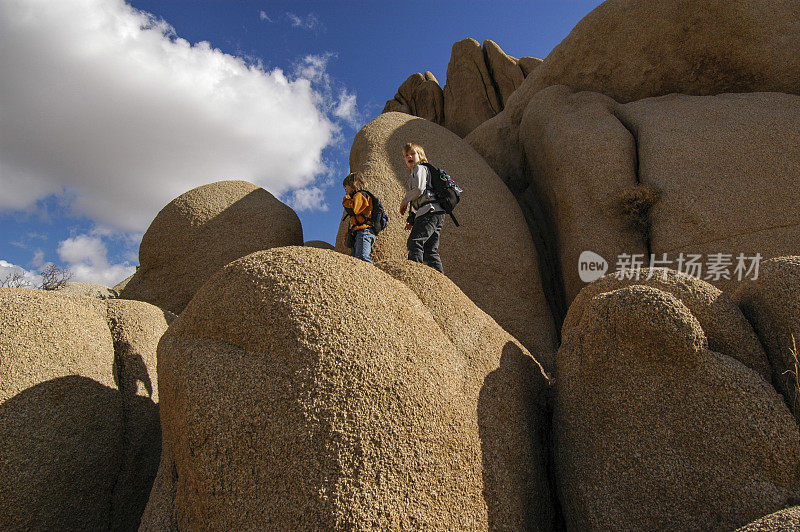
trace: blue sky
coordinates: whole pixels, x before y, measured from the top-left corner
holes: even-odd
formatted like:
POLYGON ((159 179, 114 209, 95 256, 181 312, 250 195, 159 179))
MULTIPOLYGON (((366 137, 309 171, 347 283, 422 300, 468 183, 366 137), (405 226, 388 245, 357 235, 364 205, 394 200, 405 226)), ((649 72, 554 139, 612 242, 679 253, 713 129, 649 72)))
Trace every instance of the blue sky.
POLYGON ((75 279, 112 285, 130 275, 137 263, 140 238, 159 209, 183 191, 221 179, 243 179, 260 185, 294 207, 302 222, 305 239, 333 242, 341 213, 341 178, 347 173, 350 144, 359 128, 376 116, 409 74, 430 70, 444 86, 452 43, 467 37, 495 40, 509 55, 545 57, 599 0, 434 2, 404 2, 402 11, 389 2, 185 0, 0 0, 0 232, 0 279, 16 270, 35 283, 36 270, 48 262, 72 269, 75 279))

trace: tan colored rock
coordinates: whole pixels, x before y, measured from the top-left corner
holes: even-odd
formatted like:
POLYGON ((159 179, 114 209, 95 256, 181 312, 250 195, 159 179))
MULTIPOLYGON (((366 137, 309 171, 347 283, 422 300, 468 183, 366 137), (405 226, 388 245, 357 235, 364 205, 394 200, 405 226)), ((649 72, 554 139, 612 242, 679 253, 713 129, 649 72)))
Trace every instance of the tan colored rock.
POLYGON ((477 405, 479 429, 482 441, 484 496, 488 507, 490 528, 501 530, 548 530, 555 522, 555 516, 550 498, 544 454, 546 450, 538 444, 531 447, 530 442, 544 442, 547 437, 545 391, 548 379, 542 367, 517 340, 503 330, 445 276, 426 266, 410 261, 377 263, 378 267, 410 288, 428 309, 433 319, 466 362, 464 392, 467 398, 477 405))
POLYGON ((500 100, 501 109, 510 95, 521 85, 524 79, 523 73, 516 60, 507 54, 492 40, 485 40, 483 43, 483 49, 488 70, 493 82, 500 100))
POLYGON ((161 448, 161 430, 158 407, 158 386, 156 376, 157 361, 156 356, 158 342, 175 316, 152 305, 138 301, 116 299, 108 301, 108 322, 115 345, 115 370, 117 387, 122 395, 125 410, 124 453, 114 492, 112 521, 118 529, 133 530, 138 528, 142 514, 147 503, 160 460, 161 448))
POLYGON ((797 348, 800 344, 800 256, 776 258, 764 261, 760 265, 757 278, 742 282, 734 293, 733 298, 739 305, 745 316, 749 319, 765 348, 772 368, 771 381, 776 388, 783 396, 796 418, 800 422, 800 407, 797 389, 796 360, 792 353, 798 353, 797 348))
POLYGON ((646 253, 645 236, 630 229, 626 220, 620 214, 620 202, 625 193, 636 186, 636 145, 629 131, 615 117, 615 101, 596 93, 573 93, 565 86, 546 88, 533 98, 520 126, 519 135, 531 173, 536 178, 530 185, 534 200, 541 205, 544 219, 541 225, 552 228, 554 241, 549 243, 548 249, 557 249, 566 293, 566 301, 570 302, 585 285, 579 274, 579 259, 585 250, 597 253, 610 263, 609 268, 614 271, 618 256, 623 253, 646 253))
POLYGON ((724 290, 732 289, 738 281, 736 257, 741 253, 749 257, 759 253, 765 258, 797 253, 800 248, 800 226, 794 221, 800 219, 800 190, 795 186, 800 168, 800 96, 772 93, 699 96, 673 95, 643 100, 620 106, 617 115, 635 135, 637 140, 640 181, 659 190, 660 198, 650 211, 651 227, 649 236, 652 253, 677 260, 679 254, 701 254, 703 263, 716 254, 727 255, 729 281, 705 268, 701 276, 724 290))
MULTIPOLYGON (((477 328, 475 336, 439 328, 430 308, 410 288, 373 266, 336 253, 305 247, 284 247, 252 254, 226 266, 204 285, 162 339, 159 349, 159 378, 165 451, 142 530, 164 527, 305 529, 382 528, 486 529, 494 517, 501 523, 519 523, 523 491, 542 482, 525 481, 525 471, 541 471, 541 458, 524 435, 533 420, 546 381, 526 351, 479 310, 444 277, 417 264, 386 266, 396 276, 445 290, 442 299, 451 302, 447 317, 477 328), (509 436, 507 441, 485 441, 499 434, 509 436), (497 495, 511 491, 500 505, 497 495)), ((528 504, 546 499, 546 493, 535 492, 528 504)))
POLYGON ((441 124, 443 120, 443 94, 438 82, 432 72, 426 71, 424 75, 420 73, 413 74, 400 86, 394 99, 387 102, 383 112, 390 112, 395 111, 410 114, 441 124))
POLYGON ((743 527, 739 528, 736 532, 796 532, 800 526, 800 506, 793 506, 768 515, 743 527))
POLYGON ((710 349, 735 359, 759 374, 769 383, 771 379, 771 370, 768 358, 751 325, 730 295, 721 291, 712 285, 699 279, 670 269, 660 268, 649 269, 645 268, 637 275, 609 274, 587 285, 571 303, 570 311, 562 327, 562 335, 571 334, 573 329, 579 326, 584 310, 596 296, 622 288, 635 285, 652 287, 672 295, 684 304, 701 326, 706 337, 710 349))
POLYGON ((568 529, 647 530, 670 528, 695 529, 733 529, 783 507, 798 494, 800 486, 800 432, 781 398, 763 378, 731 357, 710 350, 701 325, 684 304, 670 294, 652 287, 632 286, 596 295, 588 304, 570 308, 570 312, 582 312, 577 325, 565 334, 558 355, 558 386, 556 412, 557 481, 568 529))
POLYGON ((552 85, 566 85, 576 90, 599 92, 623 102, 673 93, 704 95, 732 92, 755 92, 770 91, 800 94, 800 56, 794 52, 800 48, 800 4, 795 0, 767 3, 750 0, 712 0, 699 4, 677 0, 653 2, 645 0, 608 0, 584 17, 523 84, 518 104, 509 106, 517 122, 532 94, 552 85))
POLYGON ((144 303, 99 299, 50 291, 14 289, 0 289, 0 442, 0 476, 5 480, 0 487, 0 529, 136 529, 155 471, 152 458, 157 458, 159 422, 156 403, 148 396, 136 402, 122 383, 128 382, 133 366, 114 347, 137 346, 134 352, 152 362, 135 373, 155 384, 155 367, 152 363, 156 342, 166 326, 160 310, 144 303), (108 315, 127 316, 110 332, 108 315), (137 322, 147 325, 147 336, 126 325, 137 322), (152 321, 161 313, 161 322, 152 321))
POLYGON ((118 293, 116 290, 103 285, 93 283, 79 282, 68 282, 58 289, 58 291, 64 294, 68 294, 81 295, 89 297, 93 297, 99 299, 110 299, 118 297, 118 293))
POLYGON ((115 285, 112 289, 118 294, 124 289, 127 284, 133 277, 133 274, 122 281, 115 285))
POLYGON ((160 211, 143 237, 139 253, 140 267, 121 293, 119 297, 145 301, 174 313, 179 314, 200 286, 218 269, 235 259, 256 251, 284 245, 302 245, 302 230, 299 219, 294 212, 264 189, 243 181, 221 181, 192 189, 178 197, 160 211))
MULTIPOLYGON (((524 345, 548 369, 552 368, 555 340, 555 333, 551 315, 542 291, 537 256, 533 241, 518 204, 483 160, 464 142, 451 132, 428 121, 396 113, 381 114, 356 135, 351 151, 350 164, 351 170, 363 172, 368 182, 367 188, 380 198, 390 218, 387 228, 380 233, 373 248, 372 260, 404 260, 407 256, 405 221, 398 211, 409 172, 403 161, 402 150, 404 143, 412 141, 423 146, 431 163, 446 169, 465 190, 455 212, 461 226, 457 228, 447 220, 441 236, 440 253, 446 275, 474 302, 524 345), (487 219, 487 213, 492 213, 491 220, 487 219)), ((348 252, 342 243, 345 231, 342 225, 337 238, 337 251, 348 252)))
POLYGON ((333 245, 327 242, 319 240, 314 240, 310 241, 305 241, 304 246, 317 248, 322 249, 327 249, 331 250, 335 249, 333 245))
POLYGON ((533 57, 525 56, 518 59, 517 64, 521 70, 525 78, 538 67, 544 60, 533 57))
POLYGON ((502 111, 502 105, 494 86, 484 58, 484 54, 479 43, 473 39, 465 39, 455 43, 452 48, 451 57, 447 70, 447 81, 443 90, 444 106, 444 124, 446 128, 463 138, 477 126, 502 111))

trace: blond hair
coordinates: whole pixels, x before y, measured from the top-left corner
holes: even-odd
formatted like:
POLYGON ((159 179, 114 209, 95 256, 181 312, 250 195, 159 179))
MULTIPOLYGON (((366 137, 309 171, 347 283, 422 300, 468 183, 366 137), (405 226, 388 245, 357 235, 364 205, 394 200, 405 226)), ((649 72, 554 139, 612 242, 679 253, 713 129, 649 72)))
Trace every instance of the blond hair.
POLYGON ((421 163, 427 163, 428 161, 426 157, 424 149, 419 145, 413 142, 409 142, 404 145, 403 152, 404 156, 413 151, 417 153, 419 157, 421 163))
POLYGON ((345 177, 343 181, 343 186, 350 186, 357 190, 363 190, 366 185, 366 181, 362 173, 358 172, 352 172, 345 177))

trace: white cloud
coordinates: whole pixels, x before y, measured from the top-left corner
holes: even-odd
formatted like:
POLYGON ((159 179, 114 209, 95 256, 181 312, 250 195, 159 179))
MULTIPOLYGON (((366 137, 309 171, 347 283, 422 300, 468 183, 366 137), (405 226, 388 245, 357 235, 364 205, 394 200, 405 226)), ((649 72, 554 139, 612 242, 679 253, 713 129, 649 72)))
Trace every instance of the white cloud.
POLYGON ((296 211, 313 210, 328 211, 328 206, 325 200, 324 190, 318 187, 308 187, 310 188, 301 189, 294 191, 287 199, 287 204, 296 211))
POLYGON ((333 110, 333 115, 345 121, 353 127, 358 128, 360 124, 360 118, 358 114, 356 102, 357 98, 355 94, 350 93, 343 89, 340 93, 338 103, 333 110))
POLYGON ((15 274, 22 276, 20 280, 19 287, 28 287, 32 288, 41 284, 41 277, 35 272, 27 270, 21 266, 15 265, 7 261, 0 259, 0 283, 10 280, 15 274))
POLYGON ((271 23, 274 21, 269 17, 265 11, 261 10, 259 13, 259 19, 262 21, 267 21, 271 23))
POLYGON ((330 89, 330 77, 327 71, 327 65, 331 58, 335 57, 335 53, 327 52, 323 54, 312 54, 304 56, 303 59, 294 65, 294 74, 297 79, 306 79, 320 86, 324 90, 330 89))
MULTIPOLYGON (((70 198, 73 211, 120 231, 143 231, 163 205, 192 187, 222 179, 245 179, 279 195, 314 186, 316 179, 326 171, 321 154, 339 135, 328 94, 317 93, 310 80, 326 81, 325 62, 309 62, 296 79, 290 79, 279 69, 266 72, 202 43, 192 45, 176 36, 170 26, 117 0, 0 1, 0 82, 2 135, 0 139, 0 171, 3 181, 0 209, 26 209, 54 193, 70 198)), ((298 21, 300 27, 314 27, 320 21, 311 16, 298 21)))
POLYGON ((34 252, 34 256, 31 262, 31 265, 37 268, 41 268, 45 264, 44 257, 44 252, 42 249, 38 249, 34 252))
POLYGON ((60 259, 67 264, 73 275, 71 280, 76 281, 96 283, 112 287, 134 273, 135 267, 128 264, 110 264, 107 257, 107 248, 99 233, 77 235, 60 242, 57 251, 60 259))
POLYGON ((287 12, 286 15, 293 27, 309 30, 322 27, 322 24, 316 15, 312 13, 305 17, 301 17, 291 12, 287 12))

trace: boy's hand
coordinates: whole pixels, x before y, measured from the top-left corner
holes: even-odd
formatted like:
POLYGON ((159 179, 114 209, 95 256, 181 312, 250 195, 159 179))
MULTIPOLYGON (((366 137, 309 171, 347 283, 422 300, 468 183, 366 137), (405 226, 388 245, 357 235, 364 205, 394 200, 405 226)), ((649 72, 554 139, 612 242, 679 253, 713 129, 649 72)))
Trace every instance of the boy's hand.
POLYGON ((401 211, 399 211, 401 215, 404 215, 407 209, 407 205, 401 203, 400 210, 401 211))
POLYGON ((405 229, 408 231, 410 231, 412 229, 412 225, 408 223, 405 225, 405 229))

